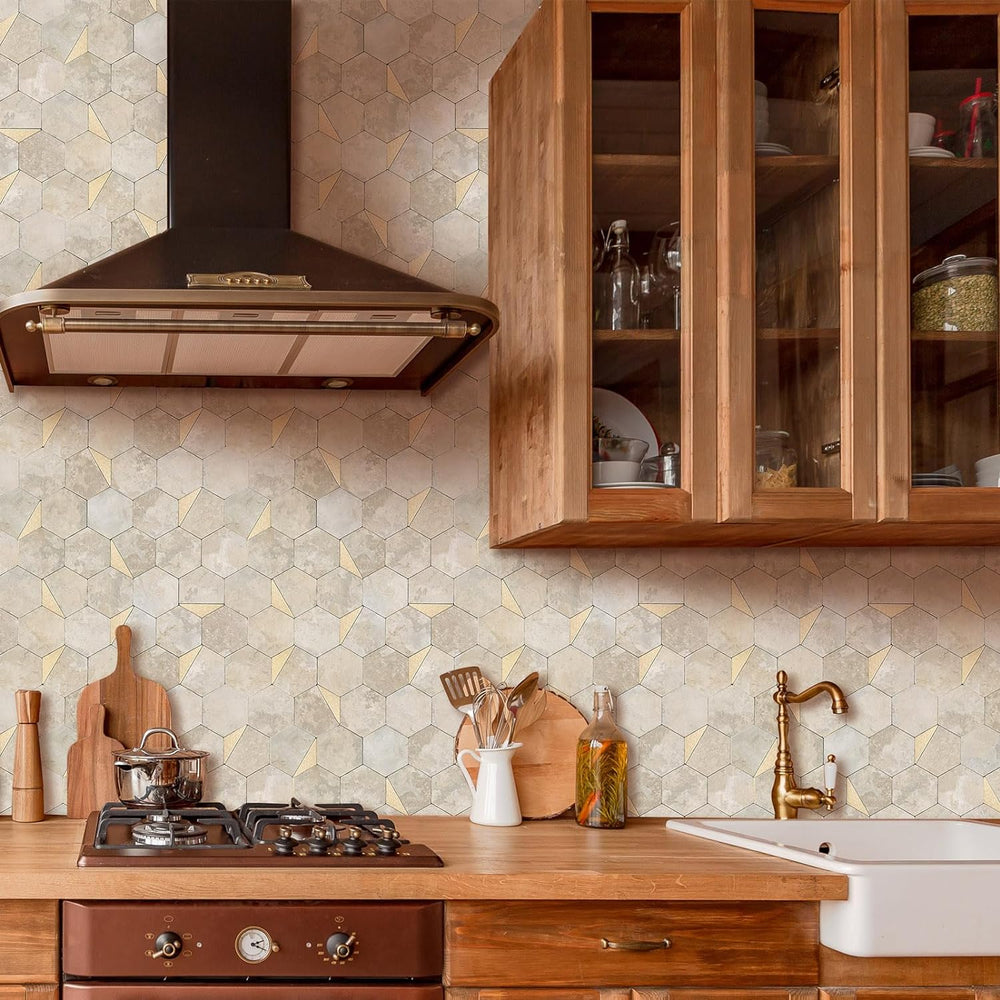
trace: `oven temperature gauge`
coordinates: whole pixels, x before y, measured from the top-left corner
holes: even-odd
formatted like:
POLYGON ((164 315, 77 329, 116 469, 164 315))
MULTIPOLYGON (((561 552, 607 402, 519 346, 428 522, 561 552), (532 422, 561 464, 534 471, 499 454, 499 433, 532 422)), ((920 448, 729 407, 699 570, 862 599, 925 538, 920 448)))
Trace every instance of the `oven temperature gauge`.
POLYGON ((280 949, 269 933, 260 927, 248 927, 240 932, 237 936, 235 944, 237 954, 245 962, 255 964, 262 962, 280 949))

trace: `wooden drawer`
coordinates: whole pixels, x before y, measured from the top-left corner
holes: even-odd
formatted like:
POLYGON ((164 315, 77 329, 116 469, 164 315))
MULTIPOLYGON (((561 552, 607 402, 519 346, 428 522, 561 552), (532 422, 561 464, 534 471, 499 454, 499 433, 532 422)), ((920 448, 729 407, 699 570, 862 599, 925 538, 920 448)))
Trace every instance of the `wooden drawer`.
POLYGON ((55 1000, 59 995, 60 986, 52 984, 46 985, 0 985, 0 1000, 55 1000))
POLYGON ((587 904, 489 901, 448 903, 446 910, 445 982, 449 985, 518 986, 690 986, 735 987, 815 985, 818 981, 818 906, 813 903, 680 903, 658 904, 612 902, 587 904), (670 948, 647 951, 615 950, 602 945, 602 940, 617 944, 662 941, 670 940, 670 948))
POLYGON ((59 922, 57 901, 22 900, 12 901, 0 901, 0 983, 54 983, 59 981, 59 922))

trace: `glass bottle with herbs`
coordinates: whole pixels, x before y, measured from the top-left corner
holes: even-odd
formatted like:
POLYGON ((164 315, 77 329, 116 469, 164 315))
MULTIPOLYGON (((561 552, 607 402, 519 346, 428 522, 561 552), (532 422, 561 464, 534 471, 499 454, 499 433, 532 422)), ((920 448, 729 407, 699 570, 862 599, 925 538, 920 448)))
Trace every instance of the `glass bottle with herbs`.
POLYGON ((624 736, 616 724, 612 699, 607 686, 601 686, 594 691, 594 709, 591 721, 581 734, 578 741, 576 763, 576 820, 580 826, 612 829, 624 827, 626 817, 628 751, 624 736))

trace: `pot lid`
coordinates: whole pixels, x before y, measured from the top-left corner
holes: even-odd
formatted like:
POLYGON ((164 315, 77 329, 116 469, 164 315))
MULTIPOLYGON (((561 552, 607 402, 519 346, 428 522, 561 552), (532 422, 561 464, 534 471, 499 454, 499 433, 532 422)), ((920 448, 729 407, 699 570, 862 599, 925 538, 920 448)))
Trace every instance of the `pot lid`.
POLYGON ((941 264, 926 269, 915 276, 912 283, 916 287, 921 287, 947 277, 975 274, 995 274, 997 267, 997 259, 990 257, 968 257, 962 253, 946 257, 941 264))
POLYGON ((209 751, 184 748, 179 746, 176 736, 171 729, 161 728, 153 728, 145 732, 138 747, 115 752, 116 758, 132 763, 141 763, 151 761, 168 760, 200 759, 209 756, 209 751), (149 750, 144 747, 147 741, 153 734, 162 734, 169 737, 172 745, 164 750, 149 750))

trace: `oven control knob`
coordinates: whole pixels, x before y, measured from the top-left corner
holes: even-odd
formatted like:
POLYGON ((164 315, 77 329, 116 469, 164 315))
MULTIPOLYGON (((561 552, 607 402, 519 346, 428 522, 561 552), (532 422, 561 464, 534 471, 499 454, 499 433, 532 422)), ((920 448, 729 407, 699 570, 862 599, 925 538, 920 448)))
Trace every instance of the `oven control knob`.
POLYGON ((172 959, 180 955, 183 949, 183 941, 180 935, 171 931, 164 931, 157 936, 154 943, 155 947, 151 957, 155 959, 163 958, 168 959, 172 959))
POLYGON ((326 940, 325 949, 329 957, 337 961, 346 961, 353 955, 356 942, 356 935, 339 932, 331 935, 326 940))

